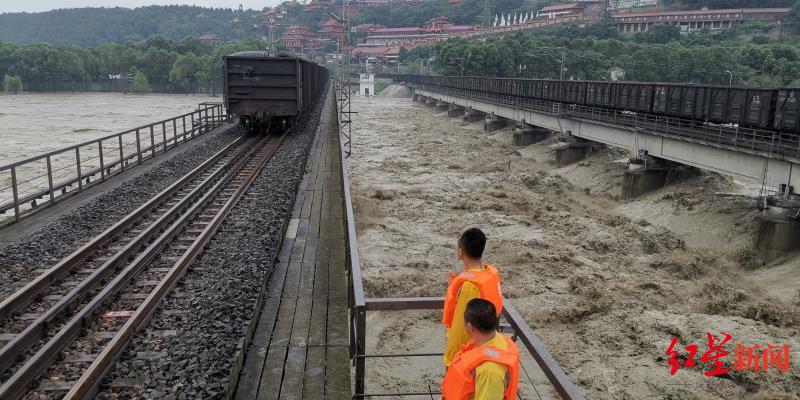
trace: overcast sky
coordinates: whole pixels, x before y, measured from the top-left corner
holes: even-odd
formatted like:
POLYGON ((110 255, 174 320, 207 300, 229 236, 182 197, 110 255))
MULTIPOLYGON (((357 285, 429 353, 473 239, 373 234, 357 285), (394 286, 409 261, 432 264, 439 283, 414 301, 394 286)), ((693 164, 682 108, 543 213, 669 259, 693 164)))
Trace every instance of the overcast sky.
POLYGON ((261 9, 266 6, 272 6, 280 3, 283 0, 101 0, 30 0, 26 1, 18 0, 0 0, 0 13, 7 12, 38 12, 61 8, 98 7, 113 7, 118 6, 131 8, 148 5, 159 5, 178 4, 195 5, 207 7, 212 7, 238 8, 240 4, 245 8, 261 9))

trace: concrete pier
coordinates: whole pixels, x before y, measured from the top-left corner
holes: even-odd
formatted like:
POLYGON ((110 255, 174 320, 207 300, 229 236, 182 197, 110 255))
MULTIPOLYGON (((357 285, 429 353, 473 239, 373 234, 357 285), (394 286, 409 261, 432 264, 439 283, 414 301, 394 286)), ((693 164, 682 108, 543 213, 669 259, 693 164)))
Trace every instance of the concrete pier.
POLYGON ((800 209, 800 197, 793 194, 793 198, 771 197, 767 199, 767 206, 763 211, 759 223, 759 229, 757 234, 756 247, 759 255, 764 261, 769 262, 790 252, 800 250, 800 209))
POLYGON ((449 107, 447 115, 450 119, 451 118, 457 117, 465 115, 465 111, 464 108, 450 104, 449 107))
POLYGON ((621 199, 631 199, 660 188, 664 187, 668 170, 660 165, 646 166, 642 159, 632 159, 628 169, 624 173, 621 194, 621 199))
POLYGON ((484 126, 484 131, 488 133, 489 132, 493 132, 505 128, 508 124, 508 120, 497 116, 493 114, 488 114, 485 119, 484 126))
POLYGON ((565 166, 578 161, 585 159, 591 146, 590 142, 578 141, 573 141, 569 142, 561 142, 553 146, 555 150, 555 160, 558 166, 565 166))
POLYGON ((433 107, 432 108, 436 106, 437 100, 436 100, 432 98, 428 98, 425 100, 425 104, 429 107, 433 107))
POLYGON ((440 111, 447 111, 449 108, 449 104, 445 102, 439 101, 438 100, 435 104, 435 110, 440 111))
POLYGON ((469 108, 465 108, 464 112, 463 121, 465 122, 472 123, 480 121, 484 119, 486 114, 482 112, 469 108))
POLYGON ((513 137, 514 145, 520 147, 528 146, 529 145, 540 142, 546 139, 551 135, 551 131, 548 129, 534 126, 522 122, 515 127, 513 137))

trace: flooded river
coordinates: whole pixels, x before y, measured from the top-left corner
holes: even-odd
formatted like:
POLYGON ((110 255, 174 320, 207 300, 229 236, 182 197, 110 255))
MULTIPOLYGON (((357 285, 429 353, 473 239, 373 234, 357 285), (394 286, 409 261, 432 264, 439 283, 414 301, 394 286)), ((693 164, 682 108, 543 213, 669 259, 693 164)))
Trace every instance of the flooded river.
POLYGON ((114 93, 27 93, 16 95, 0 95, 0 166, 32 156, 128 129, 189 112, 195 109, 198 103, 210 101, 217 102, 222 101, 222 97, 217 97, 157 94, 137 95, 114 93))

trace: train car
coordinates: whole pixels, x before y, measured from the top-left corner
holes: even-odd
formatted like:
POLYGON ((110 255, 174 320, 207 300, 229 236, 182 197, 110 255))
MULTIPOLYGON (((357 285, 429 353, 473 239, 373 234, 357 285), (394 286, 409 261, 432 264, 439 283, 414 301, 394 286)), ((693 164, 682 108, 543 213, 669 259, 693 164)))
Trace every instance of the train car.
POLYGON ((258 51, 238 52, 224 57, 224 99, 228 112, 238 116, 242 124, 251 132, 263 131, 276 124, 285 127, 292 124, 294 120, 317 100, 328 81, 328 70, 303 58, 291 56, 270 57, 266 52, 258 51))
POLYGON ((402 80, 414 83, 420 83, 487 93, 493 95, 510 95, 533 99, 602 108, 661 115, 674 118, 698 120, 721 124, 727 124, 756 129, 773 129, 795 135, 800 134, 800 105, 798 101, 800 90, 795 88, 773 89, 658 83, 589 81, 567 81, 536 79, 516 79, 476 77, 406 76, 402 80))
POLYGON ((612 91, 612 100, 614 108, 623 110, 648 113, 652 112, 653 88, 653 84, 641 83, 625 82, 623 83, 614 84, 612 91))
POLYGON ((800 88, 782 88, 777 91, 776 99, 775 120, 774 125, 775 129, 784 132, 790 132, 800 134, 800 104, 797 103, 800 98, 800 88))
POLYGON ((612 94, 612 83, 604 81, 585 81, 586 89, 586 105, 591 107, 604 108, 613 108, 615 107, 612 94))

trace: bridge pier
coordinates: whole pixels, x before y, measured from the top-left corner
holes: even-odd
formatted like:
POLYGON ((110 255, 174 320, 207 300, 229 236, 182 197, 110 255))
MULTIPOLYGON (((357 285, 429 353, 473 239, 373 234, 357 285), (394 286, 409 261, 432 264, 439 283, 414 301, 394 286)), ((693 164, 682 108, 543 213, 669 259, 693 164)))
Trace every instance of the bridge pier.
POLYGON ((471 108, 466 108, 465 110, 465 114, 463 118, 464 123, 465 122, 472 123, 477 122, 484 119, 486 114, 482 112, 475 110, 471 108))
POLYGON ((556 164, 560 167, 585 159, 593 142, 572 136, 571 131, 567 131, 564 133, 559 134, 559 142, 552 147, 555 149, 555 158, 556 164))
POLYGON ((428 107, 432 107, 432 108, 436 106, 437 100, 436 100, 432 98, 426 98, 425 103, 428 107))
POLYGON ((424 97, 420 95, 416 94, 412 94, 412 101, 419 102, 423 101, 424 97))
POLYGON ((543 141, 550 136, 551 132, 549 129, 538 127, 525 123, 523 119, 519 124, 515 126, 513 136, 514 145, 520 147, 526 146, 543 141))
POLYGON ((450 104, 449 107, 447 115, 450 118, 452 118, 465 115, 465 111, 463 107, 457 106, 453 104, 450 104))
POLYGON ((488 133, 496 131, 505 128, 508 124, 508 120, 504 118, 497 116, 492 113, 486 115, 484 126, 484 131, 488 133))
POLYGON ((662 160, 652 157, 646 156, 646 160, 643 158, 634 158, 630 160, 630 164, 623 177, 623 181, 621 195, 621 199, 632 199, 665 186, 667 175, 672 166, 666 160, 662 160))
POLYGON ((435 110, 438 111, 445 111, 449 109, 449 104, 445 102, 441 101, 436 101, 435 106, 435 110))
POLYGON ((800 213, 800 199, 796 194, 789 198, 779 197, 768 197, 767 204, 760 217, 756 243, 756 248, 759 255, 765 262, 769 262, 790 252, 800 250, 800 213))

